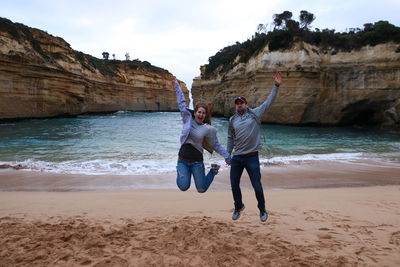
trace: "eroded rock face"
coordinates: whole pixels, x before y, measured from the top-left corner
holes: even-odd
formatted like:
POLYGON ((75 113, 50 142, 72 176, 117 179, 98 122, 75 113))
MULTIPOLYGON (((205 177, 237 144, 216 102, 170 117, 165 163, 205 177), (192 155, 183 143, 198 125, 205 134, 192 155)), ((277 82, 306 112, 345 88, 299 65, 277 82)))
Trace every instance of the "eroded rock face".
MULTIPOLYGON (((144 111, 172 111, 179 110, 176 103, 175 90, 171 83, 173 75, 167 71, 144 62, 136 61, 105 61, 73 50, 63 39, 52 36, 40 30, 31 28, 0 18, 0 119, 6 119, 59 116, 95 112, 107 112, 121 110, 144 111)), ((189 103, 188 91, 184 83, 181 84, 189 103)))
POLYGON ((358 51, 346 52, 328 51, 303 43, 297 43, 291 51, 275 52, 269 52, 267 46, 260 54, 250 59, 248 63, 241 63, 226 73, 215 75, 211 78, 198 77, 194 79, 192 90, 194 102, 201 98, 213 102, 213 112, 218 115, 229 116, 234 112, 234 98, 239 95, 246 96, 251 107, 259 106, 267 97, 273 84, 273 76, 276 71, 281 71, 283 75, 283 82, 276 100, 261 121, 268 123, 332 125, 372 125, 400 129, 400 53, 395 52, 399 45, 391 43, 383 44, 372 47, 365 47, 358 51))

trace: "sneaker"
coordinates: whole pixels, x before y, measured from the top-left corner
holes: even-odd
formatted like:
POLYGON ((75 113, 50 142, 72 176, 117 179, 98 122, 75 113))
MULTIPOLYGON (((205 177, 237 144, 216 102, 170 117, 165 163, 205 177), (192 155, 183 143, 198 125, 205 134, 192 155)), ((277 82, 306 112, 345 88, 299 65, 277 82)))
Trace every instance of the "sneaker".
POLYGON ((211 168, 214 169, 215 174, 218 174, 220 167, 220 165, 216 164, 211 164, 211 168))
POLYGON ((264 222, 268 219, 268 213, 266 211, 262 211, 261 213, 260 211, 260 219, 263 223, 264 222))
POLYGON ((240 210, 236 210, 236 208, 232 215, 232 220, 236 220, 240 218, 241 214, 241 213, 245 208, 244 204, 240 210))

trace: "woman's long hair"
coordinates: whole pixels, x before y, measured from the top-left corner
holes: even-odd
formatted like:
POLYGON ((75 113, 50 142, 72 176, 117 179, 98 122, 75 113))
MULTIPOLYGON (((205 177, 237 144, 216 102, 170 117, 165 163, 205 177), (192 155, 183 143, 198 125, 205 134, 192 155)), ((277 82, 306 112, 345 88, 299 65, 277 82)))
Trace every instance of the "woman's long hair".
POLYGON ((204 123, 211 125, 211 111, 212 107, 211 104, 206 102, 207 101, 201 100, 197 102, 195 106, 194 112, 195 114, 200 107, 204 108, 206 113, 204 121, 204 123))

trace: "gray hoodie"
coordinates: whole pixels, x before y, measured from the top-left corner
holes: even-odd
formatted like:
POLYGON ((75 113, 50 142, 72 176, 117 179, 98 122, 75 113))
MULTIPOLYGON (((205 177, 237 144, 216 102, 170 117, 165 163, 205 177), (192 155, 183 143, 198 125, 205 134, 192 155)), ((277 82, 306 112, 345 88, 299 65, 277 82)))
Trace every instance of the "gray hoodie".
POLYGON ((232 154, 233 148, 234 150, 233 155, 240 155, 247 154, 253 152, 259 151, 261 148, 260 136, 259 131, 261 118, 268 109, 275 99, 278 92, 279 87, 274 86, 271 91, 266 101, 259 106, 253 109, 248 108, 242 115, 237 112, 229 119, 228 136, 227 150, 229 154, 232 154))

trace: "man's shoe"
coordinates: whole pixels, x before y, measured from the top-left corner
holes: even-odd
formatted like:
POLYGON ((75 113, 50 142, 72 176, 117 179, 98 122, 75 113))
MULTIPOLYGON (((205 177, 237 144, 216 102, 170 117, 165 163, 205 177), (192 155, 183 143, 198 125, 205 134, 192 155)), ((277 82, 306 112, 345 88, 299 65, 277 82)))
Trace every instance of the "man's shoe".
POLYGON ((244 204, 241 209, 237 210, 235 208, 235 210, 232 215, 232 220, 236 220, 240 218, 241 214, 241 213, 245 208, 244 204))
POLYGON ((266 211, 262 211, 261 213, 260 211, 260 219, 263 223, 264 222, 268 219, 268 213, 266 211))
POLYGON ((211 164, 211 168, 214 169, 215 175, 218 174, 220 167, 220 165, 216 164, 211 164))

